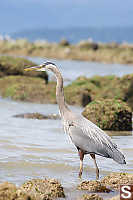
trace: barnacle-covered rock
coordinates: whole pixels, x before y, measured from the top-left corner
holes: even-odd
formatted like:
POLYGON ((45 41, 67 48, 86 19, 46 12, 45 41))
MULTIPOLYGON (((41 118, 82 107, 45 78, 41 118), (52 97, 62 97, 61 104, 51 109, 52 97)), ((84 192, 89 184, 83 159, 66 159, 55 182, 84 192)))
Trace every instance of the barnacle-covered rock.
POLYGON ((113 189, 117 189, 118 190, 120 186, 120 185, 125 184, 133 184, 133 174, 121 173, 112 173, 109 175, 104 177, 101 181, 101 183, 106 185, 113 189))
POLYGON ((81 198, 80 200, 102 200, 104 199, 97 194, 84 194, 81 198))
POLYGON ((116 99, 99 99, 101 100, 97 100, 93 101, 86 106, 82 114, 88 119, 94 123, 102 129, 105 130, 125 131, 131 131, 132 129, 132 112, 130 107, 124 102, 120 100, 116 99))
POLYGON ((86 190, 90 192, 104 192, 109 193, 111 190, 104 185, 106 184, 103 184, 99 181, 91 180, 93 181, 84 181, 78 185, 77 189, 82 190, 86 190))
POLYGON ((0 77, 12 75, 21 75, 33 77, 38 77, 43 78, 47 83, 48 81, 48 76, 46 72, 41 72, 31 71, 27 71, 29 72, 24 71, 24 68, 33 66, 38 65, 24 58, 20 57, 4 56, 0 56, 0 77))
POLYGON ((35 199, 38 200, 51 200, 53 198, 57 198, 61 197, 64 198, 65 196, 63 188, 59 182, 57 180, 53 179, 33 179, 29 181, 28 181, 22 185, 19 189, 24 192, 30 195, 34 195, 35 199))
POLYGON ((40 120, 49 119, 53 119, 51 120, 55 119, 54 120, 60 119, 60 116, 58 114, 54 114, 44 115, 40 113, 35 112, 37 113, 27 113, 14 115, 13 117, 20 118, 36 119, 40 120))

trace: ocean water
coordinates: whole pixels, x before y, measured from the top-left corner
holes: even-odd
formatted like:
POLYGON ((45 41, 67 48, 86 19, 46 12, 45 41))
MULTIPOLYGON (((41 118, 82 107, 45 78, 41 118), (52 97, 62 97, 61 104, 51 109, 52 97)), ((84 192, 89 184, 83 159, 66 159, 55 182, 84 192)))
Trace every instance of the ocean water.
MULTIPOLYGON (((0 111, 1 115, 0 126, 0 136, 1 134, 0 143, 0 172, 1 170, 0 182, 8 181, 17 184, 18 186, 30 179, 37 178, 55 178, 59 180, 63 186, 65 190, 67 196, 66 200, 74 200, 78 198, 83 192, 77 191, 76 186, 82 181, 78 178, 79 166, 79 159, 77 151, 75 147, 70 140, 68 136, 64 132, 62 128, 61 120, 46 120, 26 119, 16 118, 12 116, 22 113, 31 112, 39 112, 43 114, 58 113, 58 105, 25 103, 21 102, 15 102, 7 99, 0 99, 0 111)), ((112 140, 121 148, 126 157, 127 165, 121 165, 116 163, 112 160, 97 156, 97 161, 100 171, 100 179, 112 172, 124 172, 133 173, 133 161, 132 157, 133 153, 133 135, 126 135, 120 136, 118 131, 115 136, 112 136, 112 140)), ((94 164, 92 160, 89 155, 86 155, 84 161, 84 169, 83 173, 82 180, 95 180, 95 169, 94 164)), ((71 109, 76 112, 81 112, 82 108, 78 107, 72 107, 71 105, 71 109)), ((107 194, 99 194, 105 197, 115 195, 114 191, 113 193, 107 194)))
MULTIPOLYGON (((58 105, 28 103, 11 101, 10 99, 0 99, 0 111, 1 115, 0 122, 0 172, 1 170, 0 182, 7 181, 20 185, 24 182, 33 178, 55 178, 59 180, 63 186, 66 194, 66 200, 75 200, 84 193, 76 190, 77 185, 82 181, 78 178, 79 166, 79 159, 77 151, 75 147, 70 140, 68 136, 64 132, 62 128, 62 124, 60 120, 45 120, 27 119, 12 117, 17 114, 38 112, 46 115, 53 113, 58 114, 58 105)), ((97 63, 70 61, 65 61, 54 60, 61 68, 66 84, 81 75, 96 75, 114 74, 120 76, 129 73, 133 72, 132 66, 107 64, 105 65, 97 63)), ((97 161, 100 171, 100 179, 112 172, 124 172, 133 173, 133 136, 130 131, 128 136, 126 131, 121 136, 119 132, 115 132, 115 135, 110 132, 113 141, 118 144, 119 148, 121 148, 126 158, 127 165, 122 165, 118 164, 112 160, 97 156, 97 161)), ((95 168, 92 159, 86 154, 84 161, 84 168, 82 180, 95 180, 95 168)), ((84 108, 73 106, 69 107, 75 112, 81 113, 84 108)), ((109 194, 99 194, 106 199, 117 194, 113 192, 109 194)), ((35 57, 36 58, 29 58, 40 64, 44 59, 35 57)))
POLYGON ((80 41, 81 40, 91 39, 97 42, 116 42, 120 43, 124 42, 133 43, 133 27, 105 27, 101 28, 89 27, 84 27, 82 28, 78 27, 76 28, 72 28, 56 29, 40 28, 42 29, 25 30, 19 31, 11 34, 11 37, 15 38, 26 38, 31 41, 40 40, 46 40, 50 42, 58 42, 62 39, 65 38, 72 43, 76 43, 80 41))
MULTIPOLYGON (((127 74, 133 73, 133 65, 119 64, 115 64, 101 63, 85 61, 67 60, 50 59, 37 57, 25 57, 27 58, 34 62, 38 64, 40 64, 47 61, 50 61, 56 64, 59 68, 63 76, 64 80, 64 84, 66 85, 70 83, 76 79, 77 77, 82 76, 91 77, 97 75, 103 76, 110 75, 115 75, 119 77, 121 77, 127 74)), ((53 80, 55 80, 55 78, 52 72, 49 72, 49 78, 53 80)))

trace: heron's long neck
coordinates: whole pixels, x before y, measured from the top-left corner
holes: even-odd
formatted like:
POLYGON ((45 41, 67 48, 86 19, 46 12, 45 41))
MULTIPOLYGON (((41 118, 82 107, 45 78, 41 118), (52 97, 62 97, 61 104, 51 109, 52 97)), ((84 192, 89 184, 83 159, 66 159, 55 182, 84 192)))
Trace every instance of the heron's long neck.
POLYGON ((60 72, 58 71, 59 72, 54 74, 56 74, 57 81, 56 90, 56 99, 59 106, 59 109, 62 116, 63 116, 66 109, 68 109, 66 104, 65 101, 64 94, 63 83, 63 79, 60 72))

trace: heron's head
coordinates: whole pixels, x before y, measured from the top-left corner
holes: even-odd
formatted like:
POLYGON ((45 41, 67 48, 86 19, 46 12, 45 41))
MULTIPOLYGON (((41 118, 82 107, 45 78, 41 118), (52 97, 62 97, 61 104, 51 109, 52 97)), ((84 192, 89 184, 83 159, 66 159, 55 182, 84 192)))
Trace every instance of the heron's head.
POLYGON ((45 62, 42 64, 37 66, 29 67, 28 67, 23 70, 28 71, 45 71, 49 70, 54 72, 56 68, 56 65, 54 63, 50 62, 45 62))

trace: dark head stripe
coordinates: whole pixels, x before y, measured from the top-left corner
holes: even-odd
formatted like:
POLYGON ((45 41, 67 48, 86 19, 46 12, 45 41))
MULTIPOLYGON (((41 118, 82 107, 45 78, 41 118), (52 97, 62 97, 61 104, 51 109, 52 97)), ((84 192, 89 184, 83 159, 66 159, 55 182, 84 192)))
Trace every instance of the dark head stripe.
POLYGON ((56 66, 54 63, 50 62, 44 62, 44 64, 45 66, 51 64, 55 66, 56 66))

